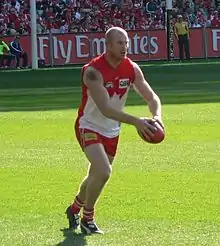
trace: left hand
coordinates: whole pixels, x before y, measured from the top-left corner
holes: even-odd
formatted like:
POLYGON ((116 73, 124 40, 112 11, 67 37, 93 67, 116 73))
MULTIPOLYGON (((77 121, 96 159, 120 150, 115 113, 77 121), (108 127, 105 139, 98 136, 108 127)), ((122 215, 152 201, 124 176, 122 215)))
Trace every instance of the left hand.
POLYGON ((161 118, 161 117, 158 116, 154 116, 152 120, 158 122, 161 126, 164 130, 164 124, 161 118))

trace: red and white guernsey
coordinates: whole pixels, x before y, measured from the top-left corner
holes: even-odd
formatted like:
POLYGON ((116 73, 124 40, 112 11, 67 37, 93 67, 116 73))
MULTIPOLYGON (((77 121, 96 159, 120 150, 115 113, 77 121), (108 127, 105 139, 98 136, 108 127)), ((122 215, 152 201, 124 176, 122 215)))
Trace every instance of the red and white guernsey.
MULTIPOLYGON (((125 104, 129 90, 130 86, 134 82, 135 74, 132 62, 129 58, 125 58, 122 62, 117 68, 113 68, 106 60, 104 54, 94 59, 88 64, 85 65, 82 70, 82 76, 83 78, 83 73, 89 66, 93 67, 99 71, 102 75, 104 82, 104 86, 109 94, 110 100, 110 105, 114 108, 118 110, 122 110, 125 104)), ((102 135, 111 138, 118 136, 120 132, 120 123, 114 120, 107 118, 102 114, 93 101, 91 97, 88 89, 84 82, 82 85, 82 100, 78 112, 77 125, 78 123, 79 128, 83 128, 91 130, 97 132, 102 135)))

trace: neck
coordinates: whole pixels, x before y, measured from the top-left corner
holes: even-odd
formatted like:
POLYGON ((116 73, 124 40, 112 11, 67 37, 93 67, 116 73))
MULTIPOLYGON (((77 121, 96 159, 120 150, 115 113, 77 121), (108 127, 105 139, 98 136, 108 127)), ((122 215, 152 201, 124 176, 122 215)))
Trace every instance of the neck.
POLYGON ((122 60, 117 59, 113 56, 107 52, 105 54, 105 58, 108 63, 114 68, 118 67, 122 61, 122 60))

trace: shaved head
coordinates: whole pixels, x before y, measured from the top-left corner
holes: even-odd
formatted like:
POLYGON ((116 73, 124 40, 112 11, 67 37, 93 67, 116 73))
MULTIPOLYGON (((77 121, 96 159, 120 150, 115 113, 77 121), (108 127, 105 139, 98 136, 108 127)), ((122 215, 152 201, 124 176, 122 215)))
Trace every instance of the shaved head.
POLYGON ((129 40, 127 32, 123 29, 119 27, 113 27, 109 29, 108 29, 105 34, 106 48, 106 52, 110 58, 111 59, 115 61, 121 61, 126 57, 129 44, 129 40))
POLYGON ((106 43, 108 43, 115 39, 115 38, 117 35, 121 35, 125 37, 126 38, 128 38, 128 36, 127 32, 123 29, 119 27, 112 27, 108 29, 105 34, 106 43))

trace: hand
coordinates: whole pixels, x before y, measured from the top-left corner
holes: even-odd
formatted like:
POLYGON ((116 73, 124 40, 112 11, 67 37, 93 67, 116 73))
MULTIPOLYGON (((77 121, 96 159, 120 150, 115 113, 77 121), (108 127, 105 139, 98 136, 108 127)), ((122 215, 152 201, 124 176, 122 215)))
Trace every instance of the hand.
POLYGON ((136 123, 135 126, 138 132, 142 134, 148 141, 152 141, 151 140, 154 136, 154 131, 155 133, 157 129, 151 124, 150 125, 150 121, 152 121, 152 119, 144 118, 139 118, 136 123))
POLYGON ((161 118, 161 117, 158 116, 154 116, 152 120, 158 122, 161 126, 164 130, 164 124, 161 118))

